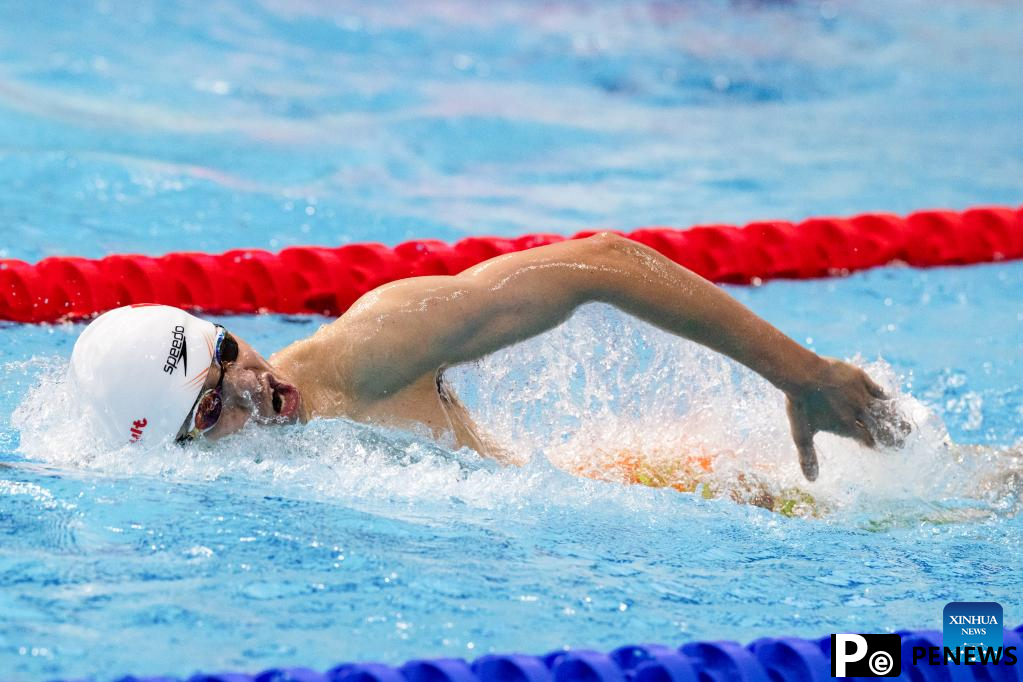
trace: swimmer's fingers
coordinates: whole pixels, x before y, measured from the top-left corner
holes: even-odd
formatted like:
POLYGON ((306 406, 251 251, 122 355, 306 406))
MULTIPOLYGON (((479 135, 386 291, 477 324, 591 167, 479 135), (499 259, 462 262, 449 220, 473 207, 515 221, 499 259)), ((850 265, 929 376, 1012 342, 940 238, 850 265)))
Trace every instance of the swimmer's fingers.
POLYGON ((863 420, 871 433, 882 446, 892 448, 902 447, 912 430, 910 423, 906 420, 891 401, 875 401, 864 411, 863 420))
POLYGON ((864 373, 863 375, 865 387, 872 400, 861 416, 859 421, 863 422, 875 441, 886 447, 902 447, 912 430, 910 423, 902 416, 895 405, 894 401, 890 399, 884 389, 864 373))
POLYGON ((806 479, 811 482, 817 479, 819 471, 818 460, 813 441, 815 432, 803 410, 798 407, 790 397, 787 402, 787 411, 790 423, 792 437, 796 447, 802 471, 806 479))

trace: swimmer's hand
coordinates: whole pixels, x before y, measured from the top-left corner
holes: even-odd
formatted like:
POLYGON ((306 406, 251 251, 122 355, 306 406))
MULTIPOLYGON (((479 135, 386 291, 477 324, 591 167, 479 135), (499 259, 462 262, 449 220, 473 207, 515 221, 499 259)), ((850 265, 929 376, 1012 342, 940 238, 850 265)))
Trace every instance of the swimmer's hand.
POLYGON ((852 438, 873 449, 879 443, 888 447, 901 447, 910 430, 909 424, 884 402, 888 399, 884 391, 861 369, 837 360, 825 359, 822 368, 805 388, 788 392, 787 409, 793 439, 799 455, 801 468, 807 480, 814 481, 818 475, 818 461, 813 439, 816 432, 825 431, 852 438))

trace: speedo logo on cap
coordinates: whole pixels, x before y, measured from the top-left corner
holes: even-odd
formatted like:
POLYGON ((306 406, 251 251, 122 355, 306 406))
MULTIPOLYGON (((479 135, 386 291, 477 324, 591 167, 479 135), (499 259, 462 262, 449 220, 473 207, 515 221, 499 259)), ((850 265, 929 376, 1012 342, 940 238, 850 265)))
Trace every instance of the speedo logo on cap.
POLYGON ((183 326, 179 325, 174 328, 172 338, 172 343, 163 369, 164 373, 173 374, 180 362, 183 366, 184 373, 187 378, 187 341, 185 335, 185 330, 183 326))

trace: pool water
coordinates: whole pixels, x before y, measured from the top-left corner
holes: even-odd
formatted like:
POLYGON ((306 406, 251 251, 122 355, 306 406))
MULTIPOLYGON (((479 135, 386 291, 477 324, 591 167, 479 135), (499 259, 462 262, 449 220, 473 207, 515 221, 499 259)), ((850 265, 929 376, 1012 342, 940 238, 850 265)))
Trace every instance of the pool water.
MULTIPOLYGON (((780 328, 819 352, 860 362, 887 386, 915 431, 902 451, 872 452, 834 437, 818 437, 822 476, 814 485, 801 482, 778 394, 743 369, 601 306, 590 306, 549 334, 449 373, 480 425, 529 463, 508 469, 404 434, 336 420, 280 431, 253 429, 213 448, 143 454, 95 450, 75 419, 62 374, 81 324, 0 326, 0 679, 170 674, 302 664, 321 669, 342 661, 615 646, 629 642, 937 628, 943 604, 952 600, 998 600, 1010 625, 1023 621, 1023 460, 1023 263, 923 270, 892 267, 838 279, 728 289, 780 328), (719 498, 573 477, 560 469, 624 450, 661 458, 695 449, 719 452, 719 498), (815 502, 792 517, 732 502, 727 494, 738 470, 758 476, 770 490, 809 493, 815 502)), ((440 3, 244 2, 0 5, 0 256, 17 258, 320 244, 639 226, 1022 203, 1023 12, 1011 2, 944 2, 440 3)), ((266 354, 314 331, 324 318, 272 316, 217 318, 266 354)))

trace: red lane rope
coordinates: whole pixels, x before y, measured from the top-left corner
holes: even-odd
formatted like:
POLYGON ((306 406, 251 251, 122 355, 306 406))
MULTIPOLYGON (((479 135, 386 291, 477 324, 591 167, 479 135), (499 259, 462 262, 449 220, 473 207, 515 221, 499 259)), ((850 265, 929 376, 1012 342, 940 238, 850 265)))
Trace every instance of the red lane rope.
MULTIPOLYGON (((538 234, 515 238, 471 237, 452 244, 434 240, 410 241, 392 248, 379 244, 357 244, 337 248, 293 247, 274 254, 261 250, 233 250, 222 254, 174 253, 163 256, 113 255, 96 260, 73 257, 50 257, 34 265, 18 260, 0 260, 0 319, 22 322, 45 322, 86 317, 129 303, 152 302, 217 313, 324 313, 338 316, 363 294, 384 283, 412 276, 456 273, 493 256, 569 239, 560 235, 538 234)), ((865 214, 849 218, 813 218, 797 224, 786 222, 757 222, 741 227, 714 225, 687 229, 643 228, 626 235, 715 282, 745 283, 776 278, 809 278, 843 274, 900 261, 918 267, 976 263, 1023 258, 1023 209, 990 207, 961 211, 920 211, 904 217, 888 214, 865 214)), ((569 238, 579 238, 595 234, 591 230, 569 238)))

